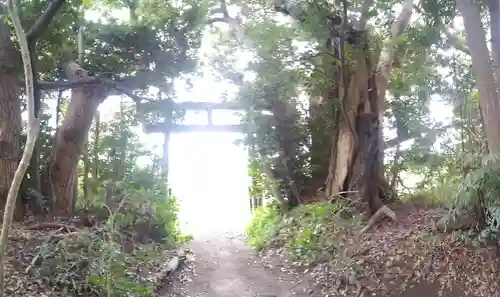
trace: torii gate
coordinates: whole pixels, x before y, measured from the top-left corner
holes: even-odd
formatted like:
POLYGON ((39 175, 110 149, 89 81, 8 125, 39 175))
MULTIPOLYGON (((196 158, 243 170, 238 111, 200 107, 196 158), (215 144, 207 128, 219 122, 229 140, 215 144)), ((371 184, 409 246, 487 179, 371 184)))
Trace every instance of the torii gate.
MULTIPOLYGON (((162 133, 164 138, 162 156, 162 168, 168 183, 169 152, 168 147, 169 149, 170 133, 176 133, 205 132, 242 132, 242 124, 218 125, 213 124, 213 110, 241 110, 245 109, 239 104, 234 102, 197 102, 193 101, 175 102, 170 99, 155 102, 151 102, 151 104, 160 105, 156 107, 165 112, 165 118, 163 122, 158 122, 144 125, 144 132, 148 134, 153 133, 162 133), (172 122, 173 110, 202 110, 206 111, 207 117, 207 124, 199 125, 176 124, 172 122)), ((262 204, 262 199, 254 199, 255 201, 250 200, 250 209, 253 210, 257 206, 262 204)))

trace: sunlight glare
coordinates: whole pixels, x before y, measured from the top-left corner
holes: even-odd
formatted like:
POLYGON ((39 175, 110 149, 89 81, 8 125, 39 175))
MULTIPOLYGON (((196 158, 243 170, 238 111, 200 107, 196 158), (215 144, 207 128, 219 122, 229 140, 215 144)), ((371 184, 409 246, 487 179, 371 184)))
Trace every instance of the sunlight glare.
POLYGON ((244 230, 250 219, 248 188, 250 182, 247 172, 247 154, 243 148, 234 144, 236 140, 241 138, 241 134, 233 133, 191 133, 187 134, 175 134, 171 136, 170 157, 170 184, 179 202, 180 210, 181 229, 185 232, 197 236, 217 232, 239 232, 244 230))

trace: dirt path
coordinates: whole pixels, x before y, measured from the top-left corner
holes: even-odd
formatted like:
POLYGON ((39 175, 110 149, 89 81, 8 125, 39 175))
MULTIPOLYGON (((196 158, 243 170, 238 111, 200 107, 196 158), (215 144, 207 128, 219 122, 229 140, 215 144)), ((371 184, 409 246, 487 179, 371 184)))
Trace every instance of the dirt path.
POLYGON ((195 254, 195 265, 192 271, 187 273, 187 278, 192 279, 184 284, 173 281, 174 292, 170 291, 168 296, 197 297, 289 297, 293 296, 302 297, 311 296, 307 294, 308 288, 307 281, 282 271, 278 260, 265 264, 257 258, 247 246, 242 236, 227 234, 204 238, 199 238, 193 241, 189 246, 195 254))

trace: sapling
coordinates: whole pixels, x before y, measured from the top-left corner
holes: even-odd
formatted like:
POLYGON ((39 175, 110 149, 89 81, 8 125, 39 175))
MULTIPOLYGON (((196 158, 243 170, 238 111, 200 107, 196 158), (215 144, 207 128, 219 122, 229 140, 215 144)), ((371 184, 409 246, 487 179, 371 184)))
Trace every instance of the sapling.
POLYGON ((30 52, 25 32, 22 26, 18 13, 18 5, 17 0, 8 0, 7 6, 10 19, 13 25, 20 47, 24 69, 26 88, 28 117, 27 140, 21 160, 15 172, 13 180, 9 190, 4 210, 2 227, 0 237, 0 297, 5 297, 5 268, 4 266, 6 245, 8 240, 8 235, 11 225, 17 197, 23 179, 31 158, 40 129, 40 122, 35 113, 34 90, 34 78, 32 72, 32 67, 30 57, 30 52))

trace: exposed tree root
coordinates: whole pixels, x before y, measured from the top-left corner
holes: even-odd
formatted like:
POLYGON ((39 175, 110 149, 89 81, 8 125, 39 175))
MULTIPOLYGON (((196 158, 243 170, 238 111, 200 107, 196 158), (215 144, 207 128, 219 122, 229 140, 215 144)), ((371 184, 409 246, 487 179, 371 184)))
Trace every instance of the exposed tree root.
POLYGON ((168 284, 168 280, 181 266, 186 260, 187 256, 187 252, 181 249, 176 253, 160 272, 157 277, 158 281, 155 282, 156 284, 155 292, 163 291, 164 287, 168 284))
POLYGON ((362 235, 364 233, 374 226, 378 221, 382 219, 384 215, 388 217, 394 221, 397 222, 396 214, 390 209, 385 205, 384 205, 378 209, 375 213, 375 214, 371 216, 366 225, 359 233, 358 236, 362 235))

